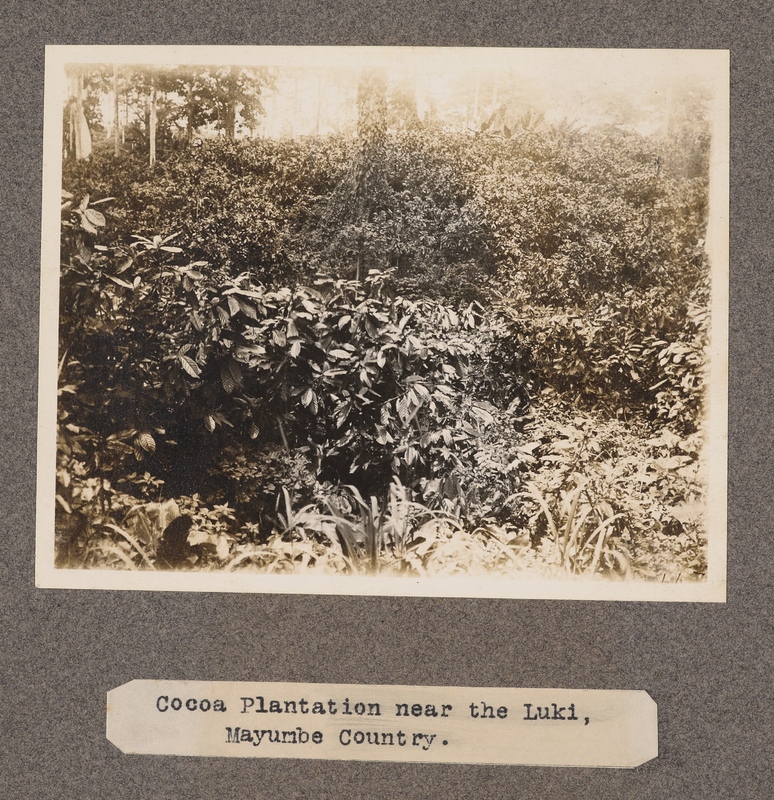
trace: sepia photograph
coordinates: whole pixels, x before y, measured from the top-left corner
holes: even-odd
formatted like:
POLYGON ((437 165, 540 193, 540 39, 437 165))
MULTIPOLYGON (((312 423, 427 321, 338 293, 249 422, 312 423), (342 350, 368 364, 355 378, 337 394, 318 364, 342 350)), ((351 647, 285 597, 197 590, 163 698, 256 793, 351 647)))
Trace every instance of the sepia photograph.
POLYGON ((46 58, 37 524, 37 585, 50 587, 342 594, 719 602, 725 601, 728 275, 728 55, 727 51, 401 48, 51 46, 46 58))

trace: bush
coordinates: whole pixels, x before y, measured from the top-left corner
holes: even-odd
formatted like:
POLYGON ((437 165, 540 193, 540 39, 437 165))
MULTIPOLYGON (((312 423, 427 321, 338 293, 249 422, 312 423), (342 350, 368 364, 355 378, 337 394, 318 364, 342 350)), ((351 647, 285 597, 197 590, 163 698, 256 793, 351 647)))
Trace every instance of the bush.
MULTIPOLYGON (((658 428, 687 443, 697 430, 703 396, 709 278, 701 237, 706 215, 706 181, 699 167, 707 142, 693 143, 690 168, 680 169, 665 144, 618 131, 524 130, 508 140, 416 127, 383 135, 369 163, 355 141, 342 137, 209 143, 169 155, 154 167, 103 153, 65 168, 62 245, 58 503, 63 552, 135 567, 153 562, 155 552, 134 546, 123 518, 133 506, 177 497, 201 536, 200 564, 216 567, 347 572, 363 567, 424 573, 460 570, 467 551, 471 567, 513 568, 514 552, 537 569, 591 571, 654 567, 648 542, 698 535, 692 521, 680 528, 658 502, 683 503, 695 486, 689 478, 672 499, 665 480, 642 509, 660 524, 638 529, 626 543, 621 520, 635 522, 633 496, 619 492, 610 460, 591 458, 574 472, 549 445, 569 439, 576 454, 587 448, 542 417, 543 435, 534 434, 530 413, 589 413, 602 428, 618 419, 642 428, 631 447, 658 428), (402 539, 387 525, 400 518, 407 524, 402 539)), ((682 459, 674 469, 693 469, 694 459, 671 444, 667 453, 641 449, 642 459, 682 459)))
MULTIPOLYGON (((481 432, 494 421, 493 405, 469 400, 471 357, 482 342, 480 313, 471 305, 461 314, 434 301, 415 302, 392 295, 393 272, 373 272, 363 284, 320 277, 313 287, 269 289, 244 274, 233 278, 203 262, 188 262, 183 251, 168 239, 137 237, 132 245, 109 248, 94 243, 95 235, 80 225, 78 213, 64 225, 62 288, 62 342, 67 348, 63 361, 66 396, 61 406, 66 419, 78 419, 77 446, 105 475, 131 471, 138 460, 182 493, 205 489, 208 471, 227 499, 244 507, 250 485, 287 485, 287 465, 265 457, 281 447, 289 456, 305 458, 321 481, 354 482, 366 493, 385 492, 394 474, 412 490, 461 463, 473 464, 481 432), (251 459, 263 462, 262 468, 248 469, 251 459)), ((441 499, 460 490, 448 483, 430 490, 441 499)), ((271 500, 259 492, 254 499, 260 509, 271 500)), ((73 447, 75 431, 65 431, 73 447)))
POLYGON ((672 295, 657 287, 646 291, 627 290, 622 296, 603 295, 596 306, 585 309, 559 309, 551 307, 526 306, 516 311, 509 306, 501 307, 510 341, 517 343, 520 351, 528 355, 525 371, 530 378, 533 393, 547 387, 561 394, 570 402, 583 407, 600 409, 625 419, 633 416, 672 424, 687 434, 697 430, 702 418, 705 378, 708 316, 706 310, 708 294, 701 286, 690 298, 672 295), (654 307, 661 310, 657 316, 653 314, 654 307))

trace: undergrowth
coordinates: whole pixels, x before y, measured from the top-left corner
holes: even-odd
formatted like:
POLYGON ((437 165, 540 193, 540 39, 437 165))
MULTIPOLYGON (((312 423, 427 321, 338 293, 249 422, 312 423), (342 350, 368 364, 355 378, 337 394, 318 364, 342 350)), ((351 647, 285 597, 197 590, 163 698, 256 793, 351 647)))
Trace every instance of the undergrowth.
POLYGON ((62 213, 56 544, 57 565, 64 567, 390 576, 523 575, 673 581, 701 580, 706 574, 705 490, 701 456, 709 271, 703 248, 707 190, 705 178, 659 167, 671 144, 621 131, 591 131, 565 139, 544 131, 523 131, 508 141, 424 129, 400 134, 381 129, 372 152, 336 137, 305 142, 233 141, 180 152, 152 168, 104 155, 65 167, 62 213))

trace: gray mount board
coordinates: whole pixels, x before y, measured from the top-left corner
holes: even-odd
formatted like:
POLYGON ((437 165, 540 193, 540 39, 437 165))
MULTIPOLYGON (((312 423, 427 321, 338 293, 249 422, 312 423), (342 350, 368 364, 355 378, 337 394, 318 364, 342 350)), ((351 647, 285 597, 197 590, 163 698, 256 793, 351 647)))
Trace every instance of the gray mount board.
POLYGON ((3 624, 0 781, 3 797, 18 798, 438 797, 764 798, 772 795, 769 718, 772 635, 766 614, 771 587, 770 472, 772 397, 771 165, 772 12, 768 4, 703 2, 587 3, 338 3, 176 3, 12 2, 3 10, 0 131, 2 279, 2 534, 0 538, 0 612, 3 624), (46 590, 34 588, 36 402, 44 45, 51 44, 379 44, 481 46, 719 48, 731 50, 731 264, 728 567, 728 601, 726 605, 429 598, 195 594, 46 590), (627 772, 520 767, 231 760, 124 756, 105 739, 105 692, 133 678, 645 689, 660 706, 660 758, 627 772))

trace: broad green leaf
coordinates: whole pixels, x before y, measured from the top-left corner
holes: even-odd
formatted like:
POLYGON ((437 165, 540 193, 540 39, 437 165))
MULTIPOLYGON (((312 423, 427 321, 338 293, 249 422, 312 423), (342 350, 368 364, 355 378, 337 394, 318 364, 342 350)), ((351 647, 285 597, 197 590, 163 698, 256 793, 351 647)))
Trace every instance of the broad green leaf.
POLYGON ((214 308, 222 325, 227 325, 230 319, 230 314, 221 306, 219 305, 214 308))
POLYGON ((152 454, 156 452, 156 444, 155 440, 151 434, 146 432, 143 432, 138 434, 136 441, 139 446, 145 451, 152 454))
POLYGON ((239 386, 241 382, 241 371, 237 362, 233 359, 229 358, 221 364, 221 382, 224 389, 228 394, 232 394, 239 386))
POLYGON ((134 289, 135 287, 133 284, 116 277, 107 275, 107 278, 111 281, 122 287, 130 289, 134 289))
POLYGON ((353 404, 349 401, 346 402, 342 403, 335 413, 336 421, 336 427, 339 428, 343 425, 349 415, 353 404))
POLYGON ((221 368, 221 382, 224 390, 227 394, 231 394, 237 388, 237 384, 231 376, 225 364, 221 368))
POLYGON ((414 383, 413 388, 417 396, 423 403, 428 401, 432 398, 429 391, 422 383, 414 383))
POLYGON ((82 212, 80 217, 81 223, 81 227, 90 234, 95 235, 98 233, 97 229, 88 219, 82 212))
POLYGON ((237 349, 237 353, 239 356, 248 355, 266 355, 266 348, 260 345, 256 344, 250 344, 248 345, 240 345, 237 349))
POLYGON ((179 359, 181 365, 186 372, 193 377, 198 378, 201 374, 201 369, 190 357, 180 354, 179 359))
POLYGON ((92 208, 86 208, 83 213, 84 217, 95 227, 100 227, 105 226, 105 218, 103 214, 97 211, 92 208))
POLYGON ((239 306, 242 312, 248 317, 254 320, 258 320, 258 316, 255 307, 250 303, 240 298, 238 300, 239 306))
POLYGON ((339 359, 350 359, 350 353, 345 350, 341 349, 333 349, 328 352, 328 355, 334 358, 339 359))
POLYGON ((408 421, 409 411, 409 402, 408 397, 404 394, 399 397, 396 402, 396 410, 401 420, 404 424, 408 421))

